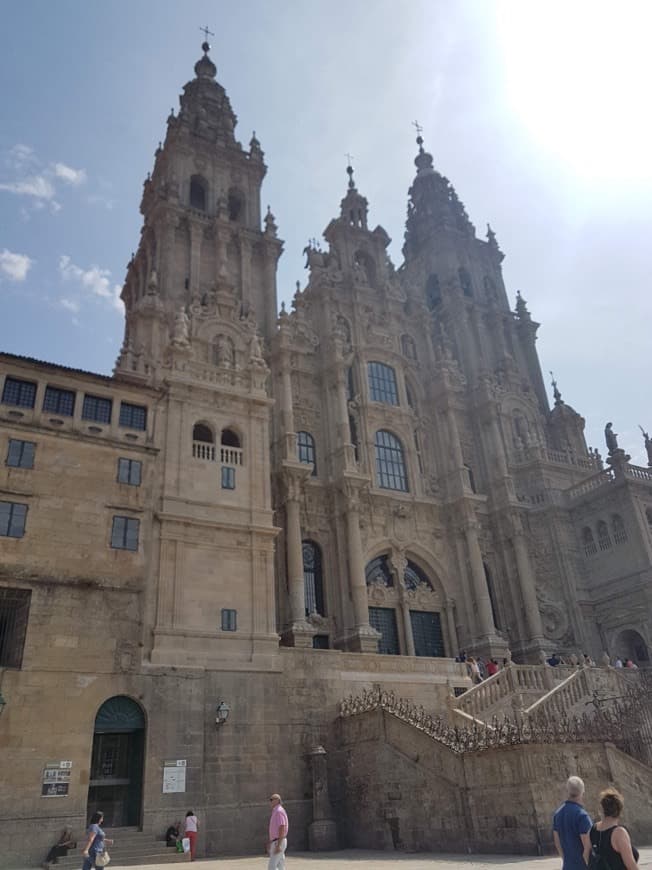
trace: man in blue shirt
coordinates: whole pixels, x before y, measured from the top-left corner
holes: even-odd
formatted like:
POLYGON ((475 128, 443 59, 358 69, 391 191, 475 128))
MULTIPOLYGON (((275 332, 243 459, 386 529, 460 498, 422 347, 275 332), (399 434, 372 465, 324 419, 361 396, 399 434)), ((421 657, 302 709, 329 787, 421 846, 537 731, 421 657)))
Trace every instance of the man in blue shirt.
POLYGON ((562 859, 562 870, 586 870, 591 850, 589 832, 592 826, 592 819, 582 805, 585 790, 583 780, 576 776, 570 776, 566 784, 566 790, 567 798, 554 814, 553 819, 553 837, 556 849, 562 859))

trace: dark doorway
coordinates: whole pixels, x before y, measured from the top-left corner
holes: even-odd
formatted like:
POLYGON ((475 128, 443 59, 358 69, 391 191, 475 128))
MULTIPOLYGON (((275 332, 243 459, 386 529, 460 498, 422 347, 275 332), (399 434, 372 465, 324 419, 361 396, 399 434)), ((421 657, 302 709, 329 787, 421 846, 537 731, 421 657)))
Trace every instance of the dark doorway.
POLYGON ((106 827, 141 826, 145 723, 143 712, 140 706, 130 698, 118 695, 106 701, 98 712, 95 723, 88 800, 88 816, 100 809, 104 814, 106 827))
POLYGON ((416 656, 435 657, 441 657, 445 656, 440 614, 436 612, 414 611, 410 610, 410 617, 416 656))

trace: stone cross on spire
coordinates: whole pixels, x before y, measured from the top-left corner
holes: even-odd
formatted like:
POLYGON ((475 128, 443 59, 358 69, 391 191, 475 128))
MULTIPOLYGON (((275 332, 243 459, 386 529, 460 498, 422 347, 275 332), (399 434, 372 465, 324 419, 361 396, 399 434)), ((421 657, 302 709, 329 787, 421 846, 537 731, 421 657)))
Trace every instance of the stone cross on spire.
POLYGON ((209 29, 206 25, 202 27, 200 25, 199 29, 204 33, 206 43, 208 40, 208 36, 211 35, 216 35, 211 31, 209 29))

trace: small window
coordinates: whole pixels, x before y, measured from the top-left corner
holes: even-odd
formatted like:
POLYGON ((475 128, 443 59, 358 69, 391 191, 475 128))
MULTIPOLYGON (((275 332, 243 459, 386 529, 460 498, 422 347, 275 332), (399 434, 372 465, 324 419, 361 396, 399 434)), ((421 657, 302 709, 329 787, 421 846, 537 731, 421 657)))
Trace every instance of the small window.
POLYGON ((235 490, 235 479, 236 469, 229 466, 221 466, 221 485, 223 489, 235 490))
POLYGON ((442 302, 441 291, 439 281, 437 274, 431 274, 427 280, 426 289, 426 302, 429 308, 432 310, 438 306, 442 302))
POLYGON ((212 444, 214 443, 214 435, 209 426, 199 423, 193 427, 193 441, 212 444))
POLYGON ((47 386, 45 392, 43 404, 43 410, 63 416, 73 416, 75 401, 75 391, 60 389, 55 387, 47 386))
POLYGON ((147 407, 124 402, 121 402, 120 408, 119 425, 123 427, 128 428, 145 431, 147 420, 147 407))
POLYGON ((408 492, 408 482, 403 449, 400 441, 391 433, 384 430, 379 430, 375 437, 377 482, 381 488, 408 492))
POLYGON ((118 458, 118 482, 124 484, 135 486, 140 486, 141 482, 142 462, 126 458, 118 458))
POLYGON ((202 423, 198 423, 193 426, 193 431, 192 436, 193 440, 192 449, 192 454, 194 458, 209 461, 215 461, 215 437, 213 431, 208 425, 202 423))
POLYGON ((473 297, 473 288, 470 274, 466 268, 462 267, 458 269, 458 275, 460 284, 464 295, 468 297, 473 297))
POLYGON ((614 540, 616 544, 626 543, 628 537, 626 528, 623 520, 621 516, 615 513, 612 517, 612 528, 614 540))
POLYGON ((112 400, 107 398, 86 394, 84 397, 82 411, 82 419, 103 423, 110 424, 112 411, 112 400))
POLYGON ((114 516, 113 521, 111 539, 111 547, 117 549, 124 549, 137 552, 139 543, 139 520, 123 516, 114 516))
POLYGON ((9 439, 8 450, 6 462, 8 467, 26 468, 31 469, 34 465, 34 457, 36 444, 33 442, 14 439, 9 439))
POLYGON ((241 194, 235 190, 228 193, 228 212, 229 220, 233 222, 242 222, 244 218, 244 200, 241 194))
POLYGON ((597 554, 597 548, 591 527, 584 527, 582 534, 582 539, 584 550, 586 556, 591 556, 597 554))
POLYGON ((323 574, 321 548, 314 542, 306 539, 302 544, 302 548, 304 579, 305 611, 306 616, 313 614, 325 615, 323 587, 323 574))
POLYGON ((22 663, 25 639, 28 621, 31 596, 31 590, 4 588, 0 590, 0 667, 17 669, 21 667, 22 663))
POLYGON ((330 648, 329 639, 329 635, 323 635, 319 634, 313 636, 313 644, 312 642, 313 649, 319 649, 326 650, 330 648))
POLYGON ((607 523, 602 520, 597 523, 598 543, 600 550, 606 550, 612 548, 612 543, 607 523))
POLYGON ((312 476, 316 476, 317 472, 316 464, 315 445, 314 438, 310 433, 300 430, 297 434, 297 442, 298 458, 300 462, 313 465, 312 476))
POLYGON ((221 627, 222 631, 230 631, 235 632, 237 629, 237 610, 224 608, 221 611, 221 627))
POLYGON ((396 377, 394 369, 380 362, 368 362, 368 373, 370 396, 372 401, 380 402, 393 405, 399 405, 396 377))
POLYGON ((203 179, 199 176, 196 175, 191 177, 190 186, 190 205, 191 207, 201 211, 206 211, 206 185, 203 179))
POLYGON ((224 429, 221 434, 220 442, 222 446, 227 446, 236 448, 240 448, 241 445, 239 436, 233 431, 229 429, 224 429))
POLYGON ((19 538, 24 537, 27 512, 28 509, 26 504, 8 502, 4 501, 0 501, 0 536, 19 538))
POLYGON ((22 407, 33 408, 35 403, 36 389, 36 383, 9 377, 5 379, 2 397, 2 403, 22 407))

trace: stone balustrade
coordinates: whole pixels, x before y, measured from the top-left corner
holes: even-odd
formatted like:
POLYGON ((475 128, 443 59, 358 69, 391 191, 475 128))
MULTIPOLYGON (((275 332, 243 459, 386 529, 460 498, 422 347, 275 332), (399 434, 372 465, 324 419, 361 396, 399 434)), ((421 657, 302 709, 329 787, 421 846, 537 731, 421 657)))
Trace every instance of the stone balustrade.
POLYGON ((652 468, 648 468, 634 465, 627 465, 625 468, 625 476, 638 480, 644 480, 642 481, 652 482, 652 468))
POLYGON ((610 469, 604 469, 598 473, 568 488, 565 492, 567 499, 572 500, 604 485, 612 482, 615 478, 614 472, 610 469))

